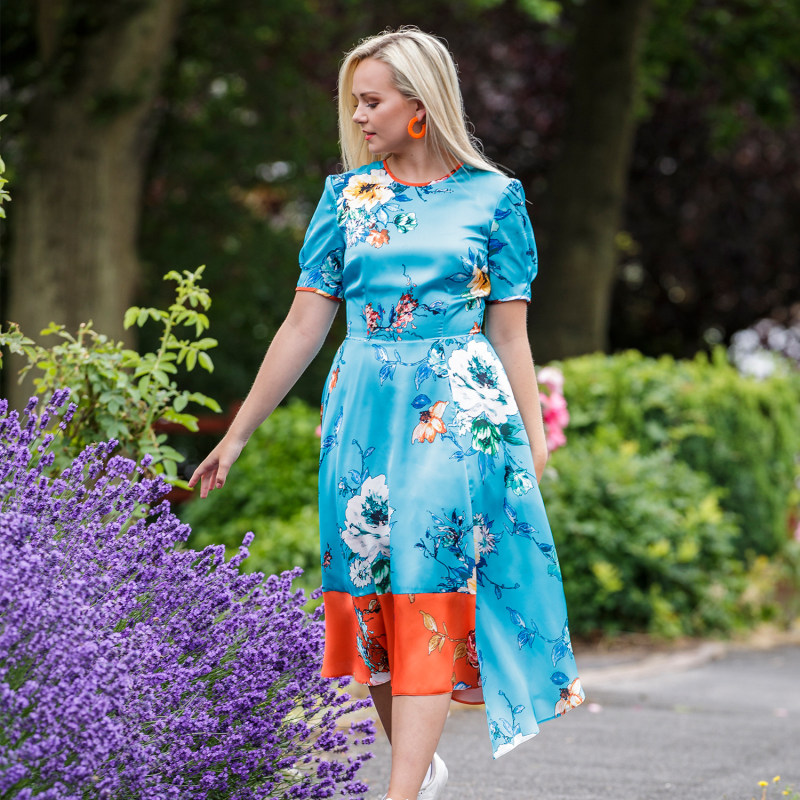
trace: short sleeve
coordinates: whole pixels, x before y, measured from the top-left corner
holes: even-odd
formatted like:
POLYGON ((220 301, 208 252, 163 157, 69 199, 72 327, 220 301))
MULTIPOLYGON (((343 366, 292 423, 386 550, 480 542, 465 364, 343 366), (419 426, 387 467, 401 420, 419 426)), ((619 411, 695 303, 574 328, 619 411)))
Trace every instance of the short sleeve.
POLYGON ((531 295, 530 286, 537 273, 537 252, 531 223, 525 207, 525 197, 521 182, 512 179, 504 189, 496 207, 489 237, 488 262, 491 287, 487 302, 499 302, 520 299, 530 301, 531 295))
POLYGON ((296 289, 300 291, 311 291, 341 302, 343 296, 342 275, 345 242, 337 222, 335 195, 332 184, 332 176, 328 176, 322 196, 307 229, 299 258, 301 272, 296 289))

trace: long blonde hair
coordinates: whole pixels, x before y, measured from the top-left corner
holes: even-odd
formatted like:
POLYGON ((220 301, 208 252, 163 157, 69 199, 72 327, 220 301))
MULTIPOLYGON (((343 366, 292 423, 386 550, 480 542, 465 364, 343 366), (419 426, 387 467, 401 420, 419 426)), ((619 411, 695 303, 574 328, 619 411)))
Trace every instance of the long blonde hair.
POLYGON ((438 38, 420 31, 416 26, 404 26, 394 31, 389 30, 362 40, 345 56, 339 72, 338 89, 339 131, 342 160, 345 172, 389 155, 370 153, 360 127, 352 120, 352 89, 354 72, 359 63, 368 58, 380 60, 391 69, 394 86, 406 97, 419 100, 426 109, 426 142, 433 156, 453 165, 463 162, 480 169, 500 173, 499 169, 483 155, 480 142, 469 132, 454 61, 446 46, 438 38))

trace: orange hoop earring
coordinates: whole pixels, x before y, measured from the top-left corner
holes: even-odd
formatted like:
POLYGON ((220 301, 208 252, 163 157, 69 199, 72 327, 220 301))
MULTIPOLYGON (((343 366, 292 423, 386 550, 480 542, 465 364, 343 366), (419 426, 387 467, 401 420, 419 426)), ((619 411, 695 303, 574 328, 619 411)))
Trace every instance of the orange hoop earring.
POLYGON ((419 121, 415 115, 410 121, 408 125, 408 132, 410 136, 416 139, 420 139, 424 137, 426 133, 426 123, 421 121, 421 129, 418 133, 414 131, 414 124, 419 121))

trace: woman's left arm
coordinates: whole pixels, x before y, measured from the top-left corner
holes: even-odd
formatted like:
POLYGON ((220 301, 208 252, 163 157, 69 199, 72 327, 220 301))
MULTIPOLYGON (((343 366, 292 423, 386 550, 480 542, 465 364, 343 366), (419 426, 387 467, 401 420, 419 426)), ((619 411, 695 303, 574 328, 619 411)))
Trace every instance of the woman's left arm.
POLYGON ((499 357, 507 374, 531 447, 537 481, 541 480, 548 456, 539 392, 527 330, 527 302, 523 300, 510 300, 505 302, 487 303, 485 321, 486 336, 499 357))

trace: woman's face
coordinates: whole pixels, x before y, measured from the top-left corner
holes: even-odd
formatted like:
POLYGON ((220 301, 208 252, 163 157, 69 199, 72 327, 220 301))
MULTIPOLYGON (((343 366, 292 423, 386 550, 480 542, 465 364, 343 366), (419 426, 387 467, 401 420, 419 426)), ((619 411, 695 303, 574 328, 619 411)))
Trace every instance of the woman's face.
MULTIPOLYGON (((413 143, 421 141, 412 138, 407 131, 409 120, 414 116, 424 119, 424 109, 418 100, 408 99, 393 85, 390 68, 383 62, 371 57, 360 62, 354 73, 352 86, 354 110, 353 121, 360 126, 365 136, 369 151, 373 153, 399 153, 405 150, 413 143)), ((419 124, 414 129, 419 131, 419 124)))

